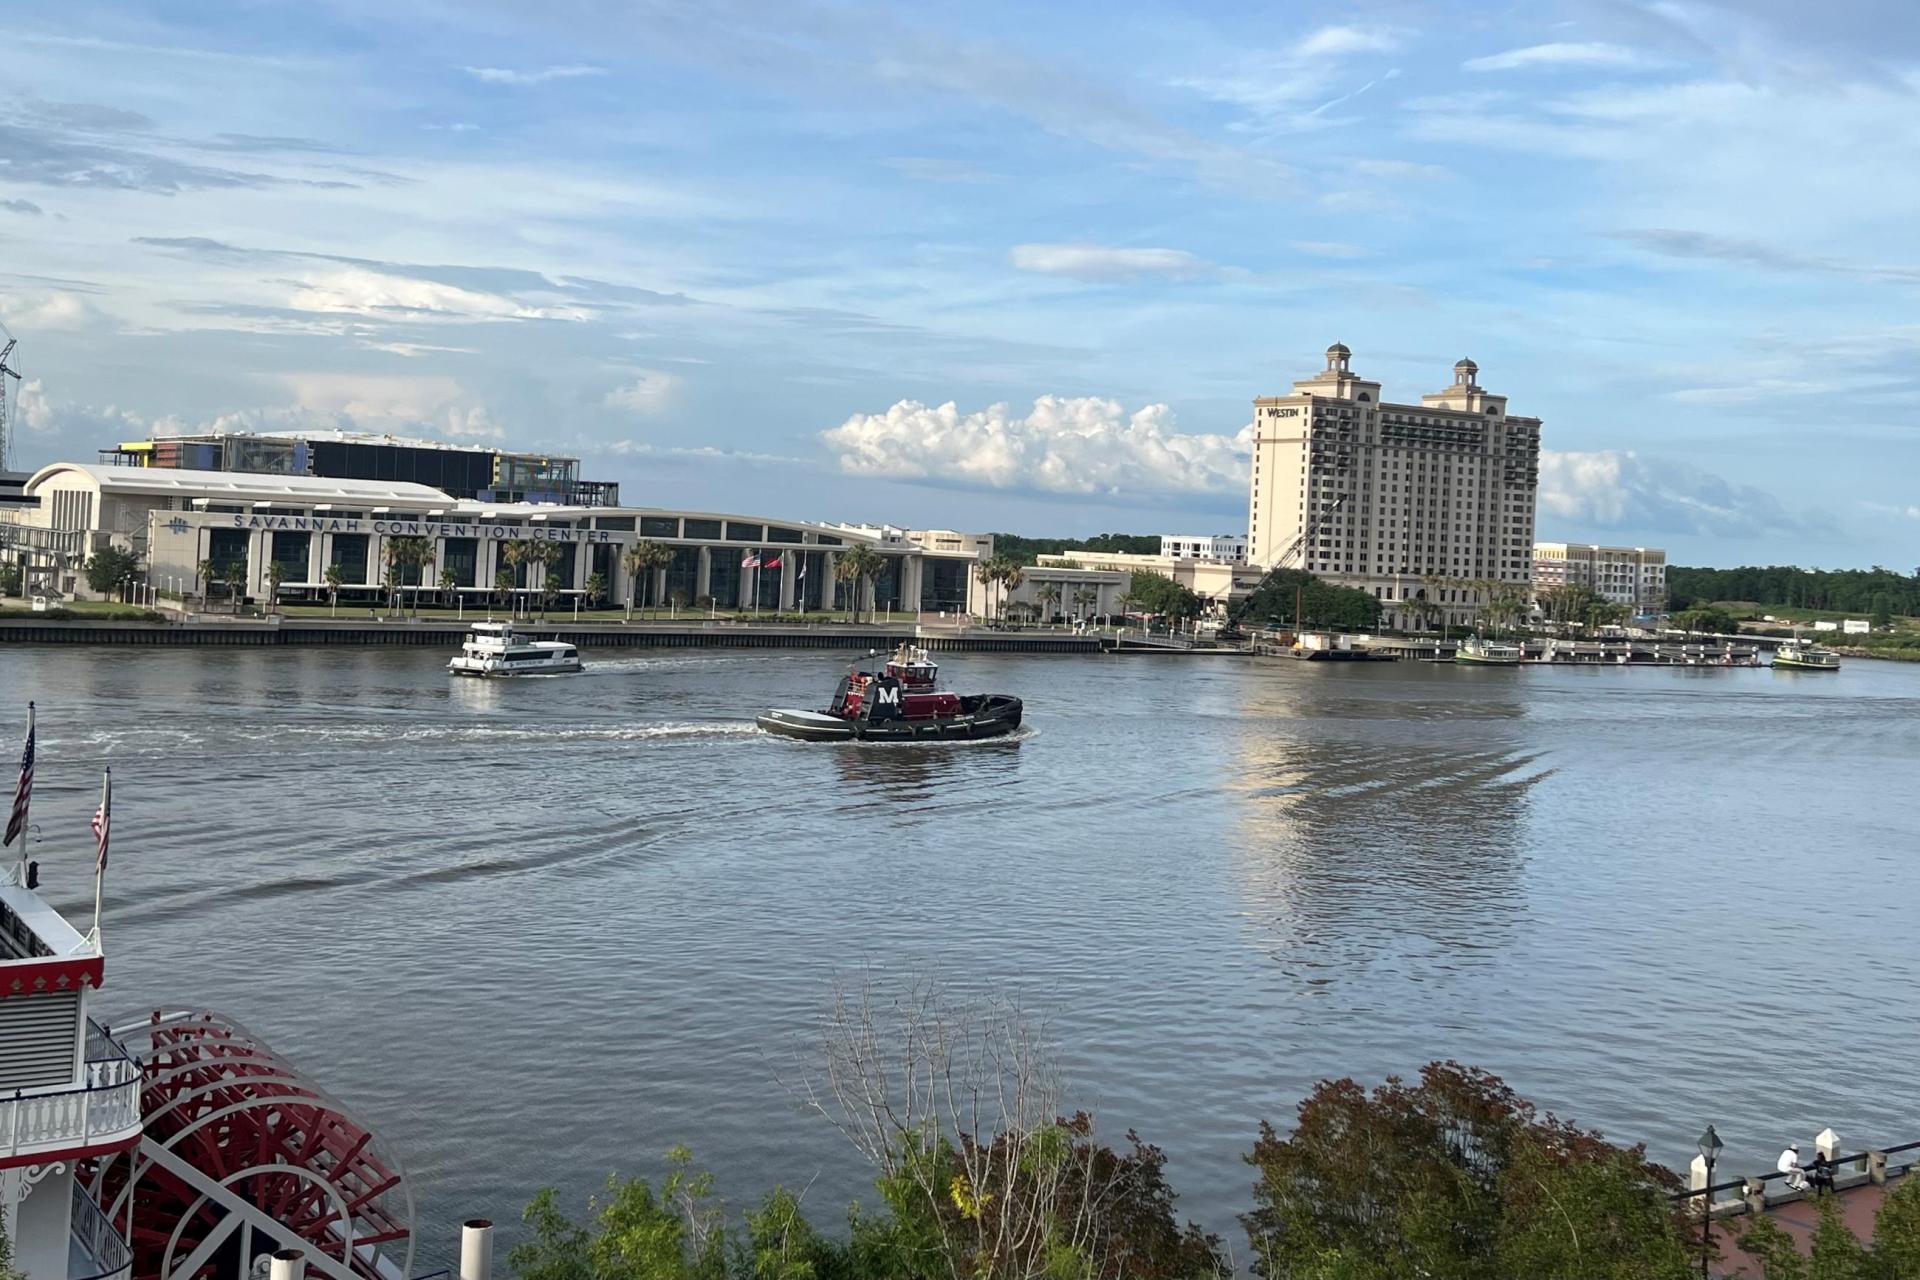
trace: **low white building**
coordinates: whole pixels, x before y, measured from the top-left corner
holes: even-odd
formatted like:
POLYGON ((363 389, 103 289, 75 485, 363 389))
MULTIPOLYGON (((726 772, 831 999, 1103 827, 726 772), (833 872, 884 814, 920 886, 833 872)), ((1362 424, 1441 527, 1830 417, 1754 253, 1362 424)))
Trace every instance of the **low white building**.
POLYGON ((180 598, 213 593, 263 600, 276 588, 282 601, 325 601, 335 577, 341 603, 373 604, 388 595, 388 550, 396 538, 426 540, 426 562, 400 566, 401 595, 425 592, 479 601, 506 591, 548 590, 572 598, 597 578, 607 600, 709 602, 716 608, 789 612, 847 608, 853 587, 834 574, 838 556, 852 545, 866 545, 883 560, 861 606, 906 613, 966 610, 973 585, 978 546, 925 547, 901 530, 661 508, 479 502, 414 483, 58 462, 41 469, 26 482, 27 505, 0 512, 0 557, 22 569, 28 593, 88 597, 83 565, 108 545, 133 553, 147 585, 180 598), (673 553, 668 565, 637 577, 624 564, 624 553, 641 542, 662 544, 673 553), (508 550, 515 543, 542 544, 537 561, 508 550))
POLYGON ((1248 539, 1243 535, 1172 535, 1162 534, 1160 556, 1174 559, 1218 561, 1233 563, 1246 563, 1248 556, 1248 539))

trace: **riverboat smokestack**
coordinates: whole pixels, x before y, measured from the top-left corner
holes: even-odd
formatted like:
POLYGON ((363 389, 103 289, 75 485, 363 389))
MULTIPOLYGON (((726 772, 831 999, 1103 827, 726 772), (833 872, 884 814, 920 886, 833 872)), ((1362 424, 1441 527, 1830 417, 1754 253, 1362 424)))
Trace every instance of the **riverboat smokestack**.
POLYGON ((493 1222, 486 1219, 472 1219, 463 1223, 459 1272, 460 1280, 491 1280, 493 1248, 493 1222))
POLYGON ((301 1250, 293 1249, 276 1250, 271 1256, 270 1271, 270 1280, 303 1280, 305 1273, 305 1254, 301 1250))

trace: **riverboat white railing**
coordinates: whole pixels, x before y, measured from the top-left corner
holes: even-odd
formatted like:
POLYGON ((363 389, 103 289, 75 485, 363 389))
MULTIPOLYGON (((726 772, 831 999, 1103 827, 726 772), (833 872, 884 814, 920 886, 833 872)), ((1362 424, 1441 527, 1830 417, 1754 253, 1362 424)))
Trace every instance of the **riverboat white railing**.
POLYGON ((92 1267, 85 1273, 84 1280, 113 1280, 130 1275, 133 1261, 132 1253, 126 1241, 77 1178, 73 1185, 70 1235, 92 1267))
POLYGON ((78 1084, 16 1091, 0 1096, 0 1151, 9 1155, 36 1148, 55 1150, 86 1146, 137 1133, 141 1125, 142 1069, 110 1037, 90 1020, 87 1039, 88 1057, 78 1084))

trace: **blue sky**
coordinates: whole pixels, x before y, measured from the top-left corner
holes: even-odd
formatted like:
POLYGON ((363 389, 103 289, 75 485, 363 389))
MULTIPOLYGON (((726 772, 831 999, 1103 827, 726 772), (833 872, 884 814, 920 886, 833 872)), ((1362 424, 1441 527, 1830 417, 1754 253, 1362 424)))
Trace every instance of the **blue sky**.
POLYGON ((1920 315, 1920 11, 1892 0, 1543 0, 1537 3, 899 5, 701 2, 82 4, 9 5, 6 89, 0 93, 0 316, 22 340, 16 466, 74 457, 147 430, 333 426, 575 451, 634 502, 1046 533, 1242 530, 1248 402, 1313 371, 1336 339, 1398 400, 1441 388, 1461 355, 1546 429, 1540 536, 1666 545, 1685 563, 1920 564, 1920 315))

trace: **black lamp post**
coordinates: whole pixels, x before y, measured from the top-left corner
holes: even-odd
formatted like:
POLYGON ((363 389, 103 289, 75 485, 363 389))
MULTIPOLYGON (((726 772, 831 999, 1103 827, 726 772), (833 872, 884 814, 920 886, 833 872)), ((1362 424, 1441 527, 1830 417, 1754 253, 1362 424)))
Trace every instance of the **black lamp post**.
POLYGON ((1712 1249, 1712 1224, 1711 1219, 1713 1176, 1714 1165, 1724 1146, 1710 1124, 1698 1140, 1698 1150, 1705 1163, 1705 1182, 1701 1194, 1703 1227, 1701 1274, 1704 1280, 1709 1277, 1709 1268, 1712 1249))

